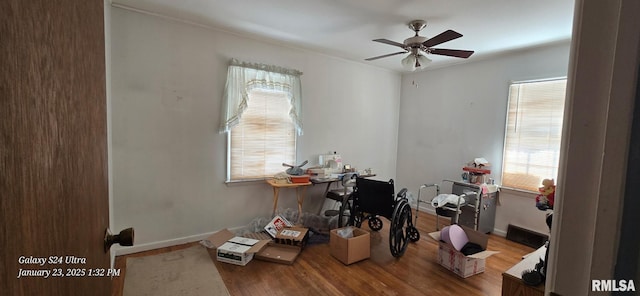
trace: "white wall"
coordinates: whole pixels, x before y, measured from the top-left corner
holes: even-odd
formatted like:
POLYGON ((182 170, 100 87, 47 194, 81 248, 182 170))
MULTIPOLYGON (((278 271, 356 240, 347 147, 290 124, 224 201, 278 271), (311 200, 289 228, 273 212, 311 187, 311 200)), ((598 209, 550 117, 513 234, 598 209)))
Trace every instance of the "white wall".
MULTIPOLYGON (((408 74, 402 76, 402 89, 399 130, 397 178, 399 186, 406 187, 416 195, 420 184, 439 182, 444 179, 461 180, 462 166, 477 157, 485 157, 492 165, 492 176, 500 185, 500 178, 509 82, 567 76, 570 41, 560 43, 507 54, 492 58, 449 67, 408 74)), ((546 214, 535 207, 534 195, 504 190, 500 194, 500 205, 497 210, 495 233, 505 235, 509 223, 546 234, 550 232, 544 221, 546 214)))
MULTIPOLYGON (((136 231, 136 251, 195 240, 212 231, 246 225, 256 217, 270 217, 272 208, 272 190, 266 183, 260 182, 228 185, 224 184, 226 163, 226 136, 218 133, 221 102, 228 63, 231 58, 292 68, 302 71, 304 134, 298 141, 299 161, 309 159, 312 163, 317 162, 317 155, 333 151, 341 153, 345 162, 359 168, 373 167, 381 179, 395 178, 397 137, 401 76, 395 72, 270 43, 163 18, 111 7, 112 103, 114 227, 118 230, 133 226, 136 231)), ((303 211, 318 213, 322 205, 322 187, 316 186, 308 189, 303 211)), ((293 191, 283 190, 280 197, 279 208, 296 208, 293 191)))

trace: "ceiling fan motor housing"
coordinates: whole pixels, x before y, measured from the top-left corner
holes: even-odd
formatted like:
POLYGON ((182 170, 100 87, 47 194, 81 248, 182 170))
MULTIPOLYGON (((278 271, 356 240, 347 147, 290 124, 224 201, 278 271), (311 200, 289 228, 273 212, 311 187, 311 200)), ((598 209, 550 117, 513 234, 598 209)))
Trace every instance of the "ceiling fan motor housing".
POLYGON ((412 48, 417 47, 419 48, 422 44, 424 42, 427 40, 428 40, 428 38, 421 36, 416 36, 412 37, 405 39, 403 43, 407 46, 412 48))

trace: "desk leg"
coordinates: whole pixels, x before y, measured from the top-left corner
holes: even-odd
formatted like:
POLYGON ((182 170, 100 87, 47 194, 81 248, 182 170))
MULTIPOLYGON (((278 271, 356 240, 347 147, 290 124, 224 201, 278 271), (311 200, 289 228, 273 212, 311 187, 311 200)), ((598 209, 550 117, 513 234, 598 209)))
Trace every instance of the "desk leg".
POLYGON ((325 197, 326 198, 328 191, 329 193, 330 187, 333 182, 328 182, 325 190, 324 193, 323 197, 325 197))
POLYGON ((279 188, 277 187, 272 187, 273 189, 274 194, 273 209, 272 217, 274 217, 276 212, 278 200, 279 192, 279 188))

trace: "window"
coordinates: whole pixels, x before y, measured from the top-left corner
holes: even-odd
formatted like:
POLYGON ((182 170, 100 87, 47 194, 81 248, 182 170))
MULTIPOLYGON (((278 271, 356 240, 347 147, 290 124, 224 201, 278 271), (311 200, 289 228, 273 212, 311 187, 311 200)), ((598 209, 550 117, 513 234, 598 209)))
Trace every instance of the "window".
POLYGON ((242 62, 232 58, 227 74, 227 79, 223 96, 220 132, 227 132, 227 182, 253 180, 268 178, 283 170, 283 163, 294 164, 296 155, 296 137, 302 134, 302 118, 301 77, 302 72, 277 66, 242 62))
POLYGON ((566 79, 552 79, 554 80, 534 81, 514 83, 510 85, 502 170, 502 187, 532 191, 537 191, 543 179, 557 179, 566 85, 566 79))
POLYGON ((266 178, 284 170, 282 163, 295 164, 296 140, 295 127, 289 115, 290 105, 285 92, 255 89, 249 93, 249 99, 245 110, 237 125, 232 128, 228 137, 229 145, 228 180, 248 180, 266 178))

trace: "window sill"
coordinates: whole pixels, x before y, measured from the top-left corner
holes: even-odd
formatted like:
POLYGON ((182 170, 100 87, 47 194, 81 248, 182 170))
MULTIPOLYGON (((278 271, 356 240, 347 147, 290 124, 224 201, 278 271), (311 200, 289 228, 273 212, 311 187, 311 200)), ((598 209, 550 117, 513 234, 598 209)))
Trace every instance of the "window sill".
POLYGON ((230 186, 236 186, 251 185, 261 183, 265 183, 265 180, 267 180, 267 178, 263 178, 261 179, 239 180, 228 180, 224 181, 225 185, 230 186))
POLYGON ((500 187, 500 192, 503 192, 511 195, 528 198, 535 199, 538 194, 537 192, 526 190, 513 188, 505 187, 500 187))

